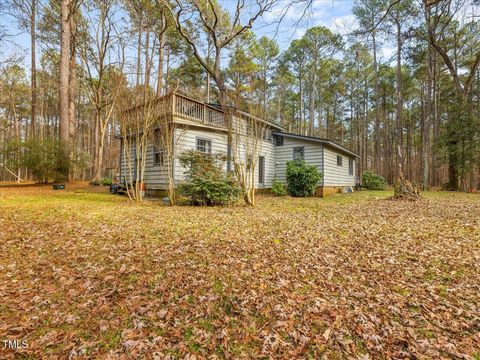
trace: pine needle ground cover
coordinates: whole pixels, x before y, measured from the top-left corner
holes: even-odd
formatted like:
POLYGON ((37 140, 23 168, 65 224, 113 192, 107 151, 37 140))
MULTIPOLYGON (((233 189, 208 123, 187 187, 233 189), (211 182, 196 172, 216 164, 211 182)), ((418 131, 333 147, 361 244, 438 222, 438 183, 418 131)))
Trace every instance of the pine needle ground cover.
POLYGON ((167 207, 157 202, 130 205, 124 197, 74 188, 56 192, 49 187, 0 188, 0 340, 0 358, 191 358, 321 358, 332 359, 355 358, 480 358, 480 195, 436 192, 424 194, 424 200, 413 202, 387 200, 391 192, 364 192, 321 199, 260 197, 256 209, 239 206, 221 208, 167 207), (15 350, 4 348, 3 340, 27 340, 28 347, 15 350))

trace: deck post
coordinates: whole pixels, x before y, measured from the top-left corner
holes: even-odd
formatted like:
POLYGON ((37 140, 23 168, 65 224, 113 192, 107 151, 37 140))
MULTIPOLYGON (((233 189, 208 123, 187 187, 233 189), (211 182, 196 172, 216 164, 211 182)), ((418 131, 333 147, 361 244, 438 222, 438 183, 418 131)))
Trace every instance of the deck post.
POLYGON ((202 104, 203 110, 203 123, 206 124, 207 120, 206 122, 207 116, 207 108, 205 104, 202 104))
POLYGON ((175 93, 172 93, 172 116, 174 115, 176 110, 175 109, 175 102, 176 98, 175 97, 175 93))

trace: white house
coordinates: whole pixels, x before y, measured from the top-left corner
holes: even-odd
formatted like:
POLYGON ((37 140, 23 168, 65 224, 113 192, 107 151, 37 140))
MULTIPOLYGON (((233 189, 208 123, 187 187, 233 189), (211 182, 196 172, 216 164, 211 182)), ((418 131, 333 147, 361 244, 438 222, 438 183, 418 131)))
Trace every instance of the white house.
MULTIPOLYGON (((351 187, 355 186, 356 161, 358 155, 342 146, 330 140, 294 134, 285 132, 283 128, 275 124, 253 116, 239 110, 234 110, 234 118, 240 121, 245 120, 262 122, 264 131, 263 139, 258 144, 256 153, 257 159, 255 173, 255 185, 257 189, 270 189, 274 178, 286 184, 286 165, 288 161, 295 159, 303 159, 306 163, 316 166, 323 175, 322 181, 318 184, 317 195, 322 196, 336 192, 345 187, 351 187)), ((174 127, 173 145, 174 153, 171 166, 173 177, 176 183, 180 183, 184 178, 184 170, 178 159, 178 155, 187 150, 194 150, 207 153, 222 153, 226 155, 231 154, 231 149, 228 142, 228 130, 224 114, 221 108, 200 102, 177 93, 171 93, 155 101, 162 103, 163 114, 174 127)), ((162 151, 152 143, 147 148, 143 178, 146 190, 165 190, 167 183, 167 164, 162 151)), ((122 182, 131 182, 134 165, 127 166, 129 160, 125 158, 125 150, 122 143, 120 174, 122 182)), ((231 170, 231 164, 226 162, 226 169, 231 170)), ((130 156, 130 160, 136 157, 130 156)))

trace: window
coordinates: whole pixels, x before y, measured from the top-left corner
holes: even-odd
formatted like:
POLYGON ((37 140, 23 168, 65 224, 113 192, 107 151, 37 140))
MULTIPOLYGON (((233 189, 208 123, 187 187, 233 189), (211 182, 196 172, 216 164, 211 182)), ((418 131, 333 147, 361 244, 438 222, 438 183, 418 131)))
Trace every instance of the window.
POLYGON ((283 140, 284 140, 283 136, 281 136, 275 135, 274 138, 274 144, 277 146, 283 146, 284 142, 283 140))
POLYGON ((197 138, 196 143, 196 150, 203 153, 210 154, 211 154, 212 150, 211 145, 211 140, 204 139, 200 138, 197 138))
POLYGON ((156 166, 162 166, 164 165, 163 152, 161 149, 161 137, 160 130, 155 128, 154 133, 153 154, 153 165, 156 166))
POLYGON ((337 155, 337 166, 343 166, 343 157, 339 155, 337 155))
POLYGON ((164 166, 164 156, 163 151, 159 149, 156 147, 154 147, 154 151, 153 164, 156 166, 164 166))
POLYGON ((305 160, 304 159, 304 147, 294 147, 293 150, 293 159, 299 161, 305 160))
POLYGON ((261 156, 260 156, 258 160, 258 183, 260 184, 264 184, 265 180, 265 157, 261 156))
POLYGON ((353 175, 354 169, 354 162, 353 158, 349 158, 349 175, 353 175))

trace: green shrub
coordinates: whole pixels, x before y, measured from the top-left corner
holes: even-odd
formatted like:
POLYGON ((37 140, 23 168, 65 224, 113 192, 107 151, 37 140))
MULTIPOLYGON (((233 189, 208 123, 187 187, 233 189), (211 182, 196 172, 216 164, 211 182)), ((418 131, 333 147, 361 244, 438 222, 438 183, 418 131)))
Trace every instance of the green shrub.
POLYGON ((184 183, 179 186, 179 193, 189 198, 191 203, 197 205, 226 205, 238 201, 241 190, 232 177, 224 172, 222 168, 225 161, 225 156, 218 154, 211 155, 193 151, 187 151, 180 155, 179 159, 182 166, 186 168, 185 174, 186 178, 184 183))
POLYGON ((362 187, 363 187, 369 190, 385 190, 387 186, 387 184, 386 180, 382 177, 370 171, 366 171, 363 173, 362 180, 362 187))
POLYGON ((29 140, 23 143, 23 149, 24 155, 22 161, 22 165, 30 169, 36 182, 42 183, 46 183, 55 177, 58 164, 58 142, 53 140, 46 139, 44 140, 29 140))
POLYGON ((271 190, 274 195, 279 197, 287 195, 286 194, 286 188, 284 184, 279 181, 275 179, 274 179, 272 183, 272 188, 271 190))
POLYGON ((112 185, 113 182, 112 179, 108 178, 104 178, 101 180, 101 184, 104 186, 108 186, 112 185))
POLYGON ((322 179, 322 175, 315 166, 308 165, 303 161, 292 160, 287 163, 287 189, 289 194, 295 197, 299 197, 312 196, 315 192, 318 182, 322 179))

